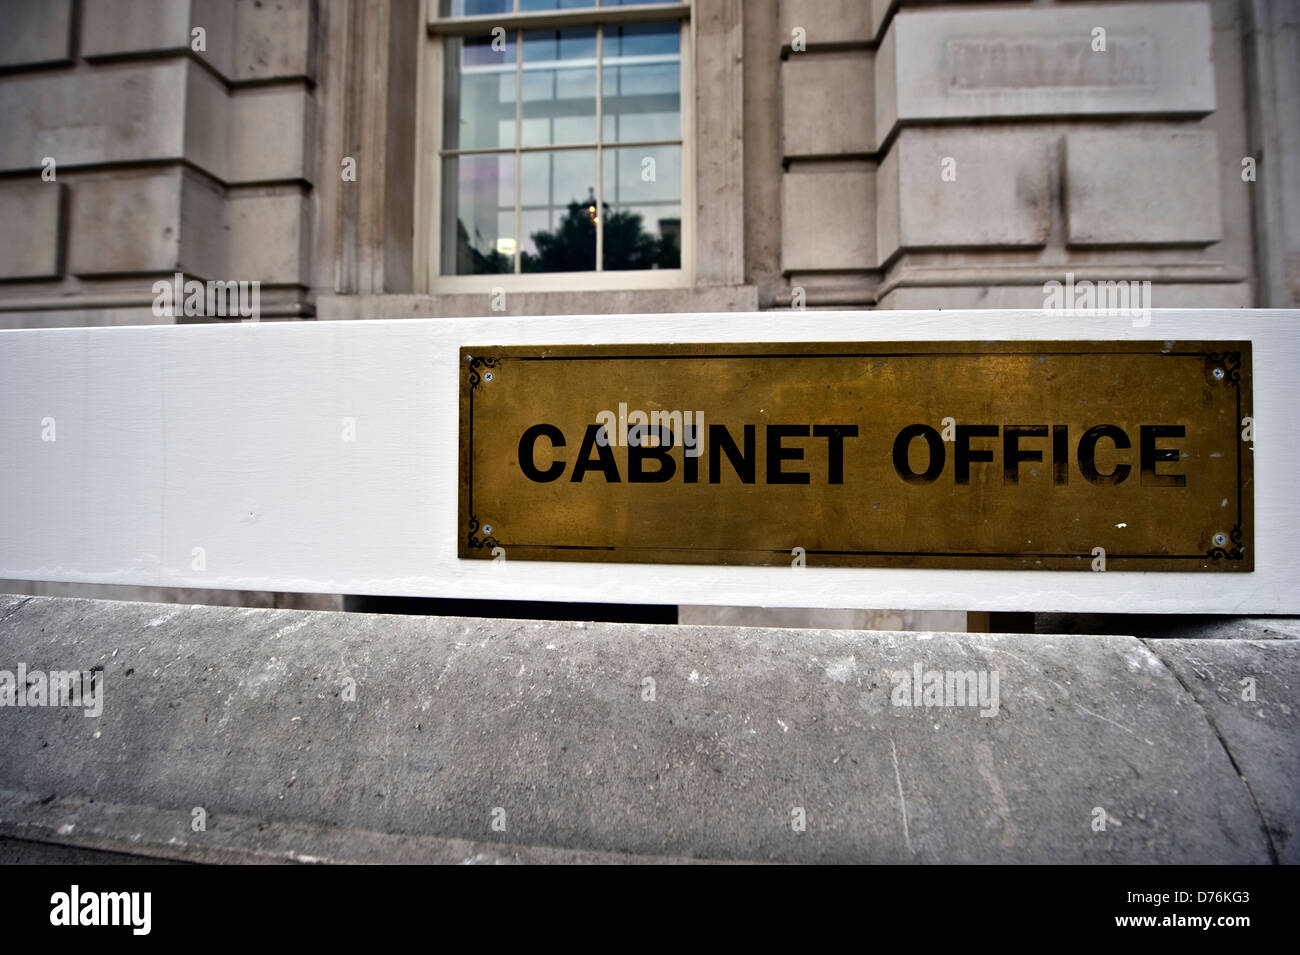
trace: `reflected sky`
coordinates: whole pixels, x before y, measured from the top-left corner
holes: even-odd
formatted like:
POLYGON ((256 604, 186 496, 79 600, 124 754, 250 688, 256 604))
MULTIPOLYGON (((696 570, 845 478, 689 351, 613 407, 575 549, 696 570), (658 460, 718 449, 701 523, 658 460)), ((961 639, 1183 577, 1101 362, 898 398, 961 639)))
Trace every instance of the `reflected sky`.
POLYGON ((607 25, 599 39, 595 27, 509 32, 495 50, 490 37, 448 38, 443 143, 444 150, 503 150, 496 154, 448 156, 443 161, 443 273, 448 274, 514 272, 518 255, 520 271, 595 269, 595 234, 604 233, 603 269, 680 267, 681 187, 681 138, 680 23, 607 25), (597 135, 604 147, 598 160, 597 135), (621 147, 619 143, 657 143, 621 147))

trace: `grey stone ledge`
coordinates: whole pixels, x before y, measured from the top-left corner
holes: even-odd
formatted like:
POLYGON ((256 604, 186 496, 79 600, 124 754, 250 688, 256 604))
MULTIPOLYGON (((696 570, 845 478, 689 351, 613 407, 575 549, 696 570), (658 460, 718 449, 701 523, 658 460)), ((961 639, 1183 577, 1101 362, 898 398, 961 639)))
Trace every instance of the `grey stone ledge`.
MULTIPOLYGON (((607 624, 375 615, 0 596, 0 669, 103 669, 104 715, 93 719, 72 708, 0 707, 0 838, 70 842, 87 849, 205 859, 205 850, 261 861, 383 859, 553 861, 600 859, 820 862, 1113 862, 1268 863, 1287 853, 1298 810, 1281 790, 1294 776, 1300 734, 1241 732, 1184 673, 1182 659, 1133 637, 918 633, 607 624), (894 706, 896 676, 918 664, 924 669, 998 673, 998 708, 894 706), (189 825, 193 807, 204 807, 210 826, 200 838, 189 825), (355 680, 356 702, 343 701, 344 679, 355 680), (806 814, 806 832, 791 827, 796 807, 806 814), (505 810, 505 831, 490 826, 496 809, 505 810), (1099 808, 1107 828, 1093 831, 1099 808)), ((1242 666, 1260 675, 1261 696, 1273 707, 1300 708, 1296 641, 1198 641, 1193 648, 1232 660, 1218 680, 1226 687, 1242 666)))

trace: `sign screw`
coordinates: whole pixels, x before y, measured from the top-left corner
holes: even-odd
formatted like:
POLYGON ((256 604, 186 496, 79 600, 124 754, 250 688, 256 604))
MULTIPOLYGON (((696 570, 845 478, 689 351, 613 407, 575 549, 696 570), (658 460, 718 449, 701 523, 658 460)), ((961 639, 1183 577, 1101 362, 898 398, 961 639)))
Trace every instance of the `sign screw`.
POLYGON ((1213 378, 1217 380, 1221 380, 1225 377, 1225 373, 1223 368, 1219 367, 1215 367, 1211 373, 1213 378))
MULTIPOLYGON (((492 526, 489 524, 483 526, 483 533, 490 535, 492 532, 492 526)), ((1224 535, 1218 535, 1218 537, 1222 537, 1224 535)))
POLYGON ((491 382, 494 378, 493 372, 486 372, 484 375, 484 380, 487 382, 491 382))
POLYGON ((1221 547, 1227 544, 1228 540, 1227 536, 1222 533, 1217 533, 1213 536, 1212 541, 1215 546, 1221 547))

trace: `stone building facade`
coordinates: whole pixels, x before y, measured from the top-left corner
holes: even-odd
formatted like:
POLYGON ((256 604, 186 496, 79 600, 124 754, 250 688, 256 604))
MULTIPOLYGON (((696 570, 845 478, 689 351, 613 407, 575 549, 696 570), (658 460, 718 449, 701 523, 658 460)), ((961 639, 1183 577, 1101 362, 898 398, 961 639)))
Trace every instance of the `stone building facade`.
POLYGON ((1043 307, 1046 282, 1149 280, 1152 306, 1295 307, 1300 303, 1300 5, 1290 0, 914 2, 907 0, 702 0, 663 3, 575 0, 0 0, 0 329, 222 320, 203 310, 159 309, 157 282, 257 282, 260 320, 320 320, 525 314, 749 311, 753 309, 1043 307))
POLYGON ((573 0, 482 0, 314 0, 3 0, 0 4, 0 213, 9 225, 0 248, 0 322, 5 328, 192 320, 154 315, 152 283, 179 271, 198 280, 258 280, 262 319, 337 319, 522 313, 742 310, 789 307, 796 287, 809 307, 921 308, 1043 305, 1042 284, 1065 277, 1151 280, 1155 305, 1294 306, 1300 298, 1298 5, 1282 0, 1135 2, 910 3, 887 0, 719 0, 595 8, 573 0), (571 275, 549 286, 525 275, 500 277, 505 302, 445 278, 432 254, 440 202, 437 130, 446 101, 445 45, 494 28, 577 34, 614 15, 604 32, 649 20, 683 28, 680 102, 684 260, 675 277, 571 275))

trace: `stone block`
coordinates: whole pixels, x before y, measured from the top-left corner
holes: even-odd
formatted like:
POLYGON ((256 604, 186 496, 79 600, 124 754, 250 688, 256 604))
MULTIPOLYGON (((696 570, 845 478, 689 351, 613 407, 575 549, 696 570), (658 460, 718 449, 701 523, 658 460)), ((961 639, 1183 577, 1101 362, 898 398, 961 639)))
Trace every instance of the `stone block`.
POLYGON ((784 155, 788 157, 865 153, 874 150, 874 103, 871 79, 873 58, 868 50, 842 52, 813 52, 792 56, 782 64, 781 72, 784 155))
MULTIPOLYGON (((1130 114, 1207 114, 1215 109, 1210 11, 1207 3, 1131 3, 1120 5, 1074 5, 1001 10, 905 10, 894 16, 889 28, 898 49, 887 65, 894 75, 876 81, 895 93, 897 120, 984 119, 989 117, 1130 114), (1093 49, 1095 30, 1105 30, 1105 51, 1093 49)), ((877 110, 881 122, 892 120, 888 111, 877 110)), ((893 127, 883 126, 878 134, 883 138, 893 127)))
POLYGON ((867 0, 780 0, 781 44, 790 45, 796 27, 805 30, 805 41, 809 47, 827 44, 866 43, 874 34, 873 2, 867 0))
POLYGON ((232 8, 228 0, 96 0, 83 6, 81 54, 91 60, 103 57, 121 57, 133 54, 154 54, 165 51, 189 51, 201 58, 223 76, 229 76, 231 61, 232 8), (195 48, 194 28, 202 28, 202 50, 195 48))
MULTIPOLYGON (((223 182, 229 182, 229 165, 230 137, 235 131, 232 127, 231 96, 222 82, 208 71, 192 63, 186 63, 186 98, 183 133, 185 158, 191 163, 223 182)), ((275 149, 275 140, 273 136, 262 148, 275 149)))
POLYGON ((1066 169, 1065 184, 1068 244, 1078 246, 1209 244, 1222 238, 1217 138, 1210 130, 1070 133, 1065 138, 1066 169))
POLYGON ((0 170, 40 169, 44 157, 54 157, 59 167, 181 157, 188 63, 177 60, 132 64, 104 64, 89 72, 19 74, 0 78, 0 126, 7 134, 0 138, 0 170))
POLYGON ((56 278, 61 272, 62 227, 61 212, 65 189, 61 183, 36 180, 0 182, 0 221, 14 227, 0 230, 0 279, 37 278, 56 278))
POLYGON ((295 77, 314 77, 315 67, 314 18, 312 0, 280 0, 274 3, 265 3, 260 0, 235 0, 231 79, 235 81, 295 77))
POLYGON ((0 32, 0 67, 8 68, 69 62, 71 58, 71 32, 72 10, 71 0, 0 0, 0 23, 4 24, 0 32))
POLYGON ((298 86, 257 86, 236 90, 230 100, 230 118, 227 138, 227 180, 232 183, 311 178, 307 166, 307 144, 312 104, 306 89, 298 86))
POLYGON ((878 146, 883 145, 897 124, 899 104, 896 31, 891 29, 885 33, 874 53, 873 64, 873 81, 874 113, 876 126, 875 141, 878 146))
POLYGON ((203 177, 190 171, 176 168, 159 171, 123 173, 78 181, 72 190, 69 231, 69 271, 76 276, 182 272, 199 279, 224 277, 227 235, 223 199, 219 189, 203 177))
POLYGON ((179 263, 181 188, 182 178, 179 168, 162 171, 149 171, 83 180, 72 188, 69 221, 69 271, 75 275, 117 274, 173 271, 179 263))
POLYGON ((230 231, 229 278, 236 280, 258 280, 265 284, 308 285, 309 250, 310 234, 307 203, 298 190, 287 193, 258 195, 234 195, 227 200, 230 231))
POLYGON ((89 59, 106 56, 185 49, 190 45, 190 27, 191 3, 187 0, 94 0, 82 6, 81 54, 89 59))
POLYGON ((1047 134, 1035 132, 998 132, 940 129, 904 129, 881 165, 878 188, 882 210, 878 219, 880 258, 885 262, 897 249, 1034 247, 1045 245, 1051 226, 1049 171, 1050 141, 1047 134))
POLYGON ((234 5, 228 0, 190 0, 191 13, 190 20, 191 28, 202 25, 206 32, 206 50, 196 54, 226 79, 233 77, 234 5))
POLYGON ((784 271, 807 270, 865 270, 875 266, 874 207, 874 181, 870 170, 864 164, 862 168, 838 168, 824 170, 817 166, 793 170, 784 176, 782 191, 782 267, 784 271))
POLYGON ((179 261, 181 269, 197 278, 225 280, 230 278, 231 236, 228 202, 224 188, 207 177, 187 169, 182 173, 181 237, 179 261))

